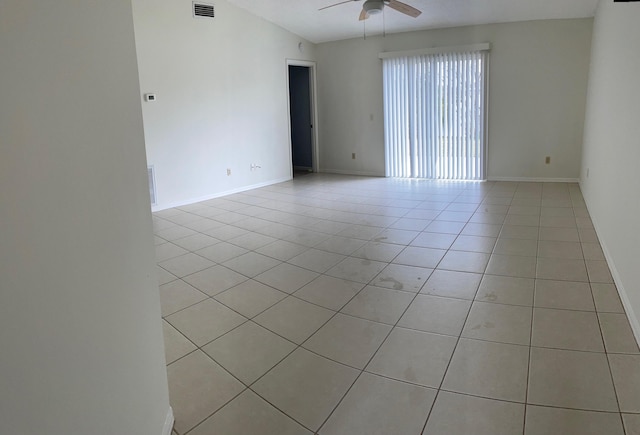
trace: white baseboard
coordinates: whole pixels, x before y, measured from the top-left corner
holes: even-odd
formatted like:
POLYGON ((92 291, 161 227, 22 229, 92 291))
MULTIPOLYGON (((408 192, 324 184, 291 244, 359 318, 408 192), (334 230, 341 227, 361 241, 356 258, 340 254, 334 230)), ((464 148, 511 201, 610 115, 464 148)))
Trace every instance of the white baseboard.
POLYGON ((386 175, 375 172, 365 171, 339 170, 341 169, 329 169, 323 168, 318 171, 324 173, 338 174, 345 175, 363 176, 376 177, 383 177, 386 175))
POLYGON ((152 212, 162 211, 163 210, 192 204, 225 196, 246 191, 271 185, 291 180, 291 176, 285 177, 251 185, 241 187, 200 197, 192 198, 185 200, 172 202, 170 203, 157 205, 152 207, 152 212))
POLYGON ((591 213, 589 205, 585 197, 585 202, 588 210, 605 257, 607 263, 609 267, 611 274, 619 295, 630 324, 633 333, 637 343, 640 345, 640 320, 634 311, 620 275, 618 271, 605 241, 599 236, 600 232, 598 230, 600 227, 598 221, 591 213))
POLYGON ((162 435, 171 435, 173 429, 174 423, 174 417, 173 412, 171 407, 169 407, 165 421, 163 428, 163 430, 162 435))
POLYGON ((518 182, 539 182, 546 183, 544 182, 567 183, 579 183, 580 179, 578 178, 555 178, 533 177, 488 177, 488 181, 495 181, 518 182))

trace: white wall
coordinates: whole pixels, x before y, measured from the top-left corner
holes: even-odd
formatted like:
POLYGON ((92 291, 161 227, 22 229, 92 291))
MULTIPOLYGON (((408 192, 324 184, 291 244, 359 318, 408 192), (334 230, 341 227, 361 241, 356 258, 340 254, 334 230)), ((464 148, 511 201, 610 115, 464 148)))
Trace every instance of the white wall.
POLYGON ((215 19, 192 18, 192 0, 134 0, 134 17, 142 93, 156 92, 158 97, 156 103, 143 103, 143 111, 148 162, 155 167, 157 189, 158 209, 186 203, 261 184, 291 178, 291 165, 288 118, 287 58, 313 60, 313 45, 278 27, 222 0, 215 1, 215 19), (256 171, 250 171, 251 162, 262 167, 256 171), (297 47, 301 41, 304 45, 301 53, 297 47), (231 168, 232 176, 227 176, 226 169, 231 168))
POLYGON ((637 48, 640 37, 640 3, 617 3, 607 0, 599 4, 594 26, 592 60, 590 74, 582 167, 581 187, 599 237, 636 335, 640 342, 640 233, 637 226, 640 221, 640 157, 639 112, 638 105, 640 101, 640 56, 637 48))
POLYGON ((382 62, 378 58, 378 52, 461 45, 485 42, 491 42, 488 176, 493 179, 516 178, 577 179, 579 174, 592 23, 590 19, 510 23, 414 32, 319 44, 317 50, 319 69, 321 170, 377 175, 384 175, 383 99, 382 92, 382 62), (551 156, 551 165, 544 165, 545 156, 551 156), (356 152, 356 160, 351 159, 352 152, 356 152))
POLYGON ((1 0, 0 5, 0 227, 0 433, 24 435, 134 434, 161 435, 169 409, 169 404, 146 175, 142 121, 130 0, 91 1, 57 0, 51 3, 33 0, 1 0))

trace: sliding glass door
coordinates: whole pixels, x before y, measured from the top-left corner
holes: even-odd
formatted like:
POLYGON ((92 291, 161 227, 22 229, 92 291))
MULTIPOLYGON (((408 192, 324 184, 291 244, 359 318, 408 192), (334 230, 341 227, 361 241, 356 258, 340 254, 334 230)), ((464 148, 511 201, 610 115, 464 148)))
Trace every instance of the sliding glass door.
POLYGON ((429 54, 425 55, 387 58, 383 60, 384 86, 386 176, 454 180, 485 180, 485 160, 488 51, 471 52, 429 54))

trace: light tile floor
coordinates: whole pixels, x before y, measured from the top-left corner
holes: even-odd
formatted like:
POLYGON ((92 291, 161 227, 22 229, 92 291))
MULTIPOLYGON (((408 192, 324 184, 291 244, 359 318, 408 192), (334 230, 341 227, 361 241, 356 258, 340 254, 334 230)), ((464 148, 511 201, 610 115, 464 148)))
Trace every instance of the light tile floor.
POLYGON ((176 418, 175 431, 178 435, 237 434, 475 434, 563 434, 636 434, 640 427, 640 354, 577 184, 497 183, 451 183, 323 175, 309 175, 289 182, 155 213, 154 223, 171 401, 176 418))

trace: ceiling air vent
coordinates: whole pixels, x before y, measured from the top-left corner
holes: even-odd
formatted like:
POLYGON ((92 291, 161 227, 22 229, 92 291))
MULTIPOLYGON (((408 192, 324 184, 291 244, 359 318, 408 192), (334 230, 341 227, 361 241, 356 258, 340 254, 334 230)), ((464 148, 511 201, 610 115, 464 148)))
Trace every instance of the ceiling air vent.
POLYGON ((198 2, 193 2, 193 11, 194 17, 211 18, 215 17, 214 4, 209 4, 198 2))

